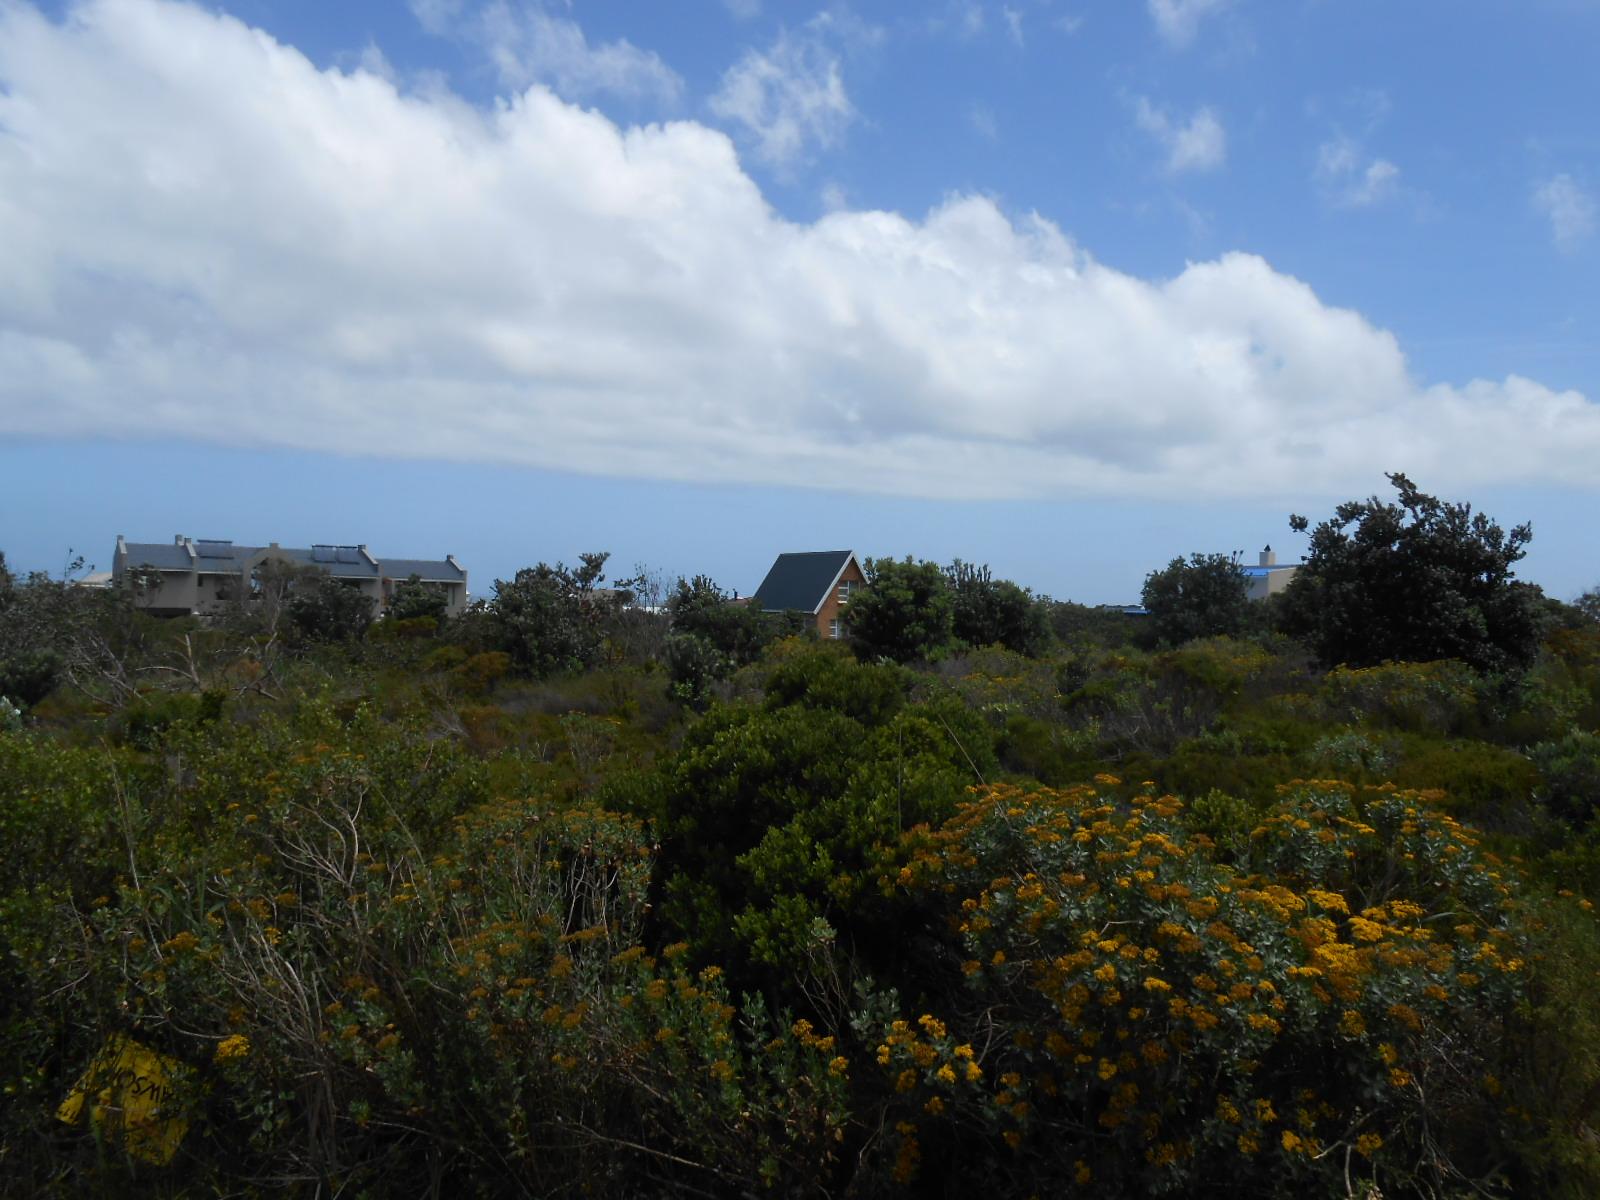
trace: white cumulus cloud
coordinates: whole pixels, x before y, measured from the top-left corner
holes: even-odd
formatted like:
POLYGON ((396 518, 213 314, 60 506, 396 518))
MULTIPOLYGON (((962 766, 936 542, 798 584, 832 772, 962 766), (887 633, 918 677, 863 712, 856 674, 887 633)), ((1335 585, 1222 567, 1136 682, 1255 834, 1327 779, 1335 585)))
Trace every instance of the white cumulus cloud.
POLYGON ((1201 107, 1186 120, 1175 120, 1164 110, 1153 105, 1145 97, 1137 97, 1135 105, 1135 119, 1140 128, 1155 138, 1166 150, 1165 169, 1172 174, 1217 169, 1226 160, 1226 134, 1220 120, 1211 107, 1201 107))
POLYGON ((782 219, 745 171, 728 136, 690 120, 626 129, 537 85, 479 109, 437 88, 412 94, 367 69, 328 70, 234 19, 173 0, 89 0, 60 23, 21 3, 0 3, 0 436, 163 438, 517 464, 618 475, 841 488, 938 497, 1103 496, 1259 497, 1370 490, 1375 469, 1401 467, 1439 487, 1531 479, 1593 488, 1600 451, 1600 406, 1520 377, 1455 385, 1415 379, 1394 336, 1249 253, 1193 263, 1171 278, 1145 279, 1105 266, 1046 219, 1006 213, 985 196, 954 196, 923 216, 839 208, 810 223, 782 219))
POLYGON ((1554 244, 1564 252, 1573 252, 1594 233, 1596 218, 1596 202, 1570 175, 1560 174, 1541 183, 1533 190, 1534 207, 1548 219, 1554 244))

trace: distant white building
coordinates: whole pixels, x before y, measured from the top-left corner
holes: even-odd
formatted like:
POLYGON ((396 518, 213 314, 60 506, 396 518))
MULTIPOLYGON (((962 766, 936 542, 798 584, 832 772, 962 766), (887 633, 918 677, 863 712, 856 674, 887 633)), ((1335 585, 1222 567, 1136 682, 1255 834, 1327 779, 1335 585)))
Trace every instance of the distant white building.
POLYGON ((451 554, 441 560, 377 559, 365 545, 318 544, 308 548, 284 548, 273 542, 264 547, 239 546, 228 540, 194 539, 178 534, 172 543, 130 543, 118 534, 111 578, 120 585, 131 571, 152 573, 160 582, 135 593, 135 603, 155 615, 201 615, 219 612, 248 585, 255 571, 268 561, 318 569, 369 597, 378 613, 393 599, 396 587, 416 575, 422 585, 444 594, 450 616, 467 607, 467 572, 451 554))
POLYGON ((1258 566, 1240 566, 1248 585, 1247 600, 1264 600, 1283 591, 1300 568, 1299 564, 1278 565, 1276 554, 1268 544, 1260 553, 1258 566))

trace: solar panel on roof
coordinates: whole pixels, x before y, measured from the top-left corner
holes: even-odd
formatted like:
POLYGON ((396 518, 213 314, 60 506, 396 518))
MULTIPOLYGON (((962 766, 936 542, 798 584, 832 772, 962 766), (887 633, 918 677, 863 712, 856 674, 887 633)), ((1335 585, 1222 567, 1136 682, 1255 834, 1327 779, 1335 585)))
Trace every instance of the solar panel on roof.
POLYGON ((231 540, 205 539, 207 540, 196 540, 194 544, 198 556, 202 558, 233 558, 233 544, 231 540))

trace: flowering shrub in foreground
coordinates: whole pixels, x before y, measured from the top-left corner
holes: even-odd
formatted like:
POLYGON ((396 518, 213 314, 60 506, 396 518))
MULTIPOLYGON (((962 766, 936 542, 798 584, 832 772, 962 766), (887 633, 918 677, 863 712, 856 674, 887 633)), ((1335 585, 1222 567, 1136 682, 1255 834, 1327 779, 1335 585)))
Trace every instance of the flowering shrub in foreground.
POLYGON ((1143 793, 1124 803, 1106 797, 1117 780, 1102 776, 1102 788, 1026 791, 1005 785, 980 791, 944 829, 910 836, 906 864, 883 883, 947 907, 968 990, 945 1001, 948 1010, 894 1020, 881 1029, 875 1058, 891 1094, 887 1168, 897 1181, 961 1176, 963 1155, 1008 1173, 1006 1194, 1083 1189, 1084 1194, 1346 1194, 1365 1179, 1388 1192, 1496 1182, 1485 1165, 1494 1118, 1496 1029, 1514 1005, 1525 968, 1511 927, 1512 895, 1495 864, 1453 820, 1427 810, 1419 795, 1314 782, 1293 786, 1255 832, 1246 864, 1217 863, 1209 840, 1184 828, 1179 800, 1143 793))

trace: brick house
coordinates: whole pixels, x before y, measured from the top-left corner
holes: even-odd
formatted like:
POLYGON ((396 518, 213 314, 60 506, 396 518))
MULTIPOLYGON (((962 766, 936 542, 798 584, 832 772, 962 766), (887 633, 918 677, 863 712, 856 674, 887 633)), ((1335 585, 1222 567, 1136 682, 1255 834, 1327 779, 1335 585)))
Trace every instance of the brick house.
POLYGON ((812 616, 819 637, 836 639, 842 636, 841 614, 852 593, 865 585, 865 576, 853 551, 784 553, 778 556, 753 598, 764 612, 802 612, 812 616))

